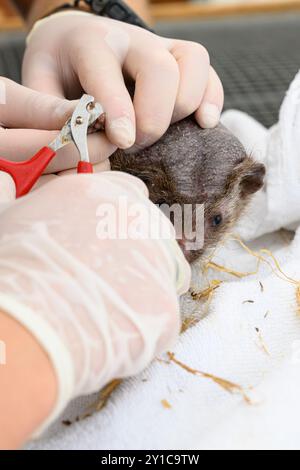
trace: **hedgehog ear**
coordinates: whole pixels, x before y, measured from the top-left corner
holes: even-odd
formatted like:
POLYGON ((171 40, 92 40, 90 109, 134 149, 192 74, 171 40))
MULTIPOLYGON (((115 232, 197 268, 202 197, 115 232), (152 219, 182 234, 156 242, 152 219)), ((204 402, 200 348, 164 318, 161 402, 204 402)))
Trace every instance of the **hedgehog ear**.
POLYGON ((259 163, 253 163, 251 167, 247 169, 241 179, 240 185, 241 191, 241 197, 245 198, 259 191, 264 185, 264 180, 266 172, 266 169, 264 165, 259 163))

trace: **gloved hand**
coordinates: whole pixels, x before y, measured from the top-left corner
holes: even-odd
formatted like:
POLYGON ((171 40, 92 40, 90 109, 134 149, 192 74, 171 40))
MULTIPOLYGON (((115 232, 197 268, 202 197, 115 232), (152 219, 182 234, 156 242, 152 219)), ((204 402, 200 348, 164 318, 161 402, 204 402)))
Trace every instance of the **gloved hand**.
POLYGON ((142 182, 131 176, 114 172, 107 172, 93 175, 77 175, 60 177, 27 196, 14 202, 1 213, 0 224, 0 310, 11 315, 25 326, 37 339, 49 355, 57 376, 59 390, 56 407, 47 424, 55 418, 72 398, 100 390, 103 385, 115 378, 123 378, 137 373, 147 366, 154 356, 172 345, 177 338, 180 324, 178 296, 189 288, 190 269, 174 239, 174 228, 160 210, 149 201, 146 188, 142 182), (170 239, 157 238, 157 234, 163 234, 170 239), (154 236, 149 238, 149 229, 154 236), (138 228, 140 236, 135 236, 138 228))
MULTIPOLYGON (((76 103, 60 98, 36 92, 19 85, 8 79, 0 77, 0 157, 14 161, 21 161, 32 157, 38 150, 52 141, 75 109, 76 103)), ((102 132, 89 136, 88 140, 92 163, 101 165, 101 163, 106 162, 104 169, 108 169, 107 158, 115 151, 116 147, 110 143, 102 132)), ((59 151, 57 156, 51 163, 47 169, 47 173, 53 173, 77 167, 78 155, 74 145, 70 144, 59 151)))
POLYGON ((23 67, 23 83, 34 89, 70 99, 79 98, 83 91, 92 95, 103 105, 107 115, 106 130, 109 140, 120 148, 130 148, 135 142, 138 147, 149 146, 159 139, 169 127, 170 123, 180 120, 195 112, 198 123, 203 127, 213 127, 217 125, 223 104, 223 89, 219 78, 209 62, 209 56, 204 47, 197 43, 160 37, 138 27, 83 12, 68 11, 55 14, 37 23, 29 37, 23 67), (125 85, 124 77, 136 83, 135 94, 133 104, 125 85))

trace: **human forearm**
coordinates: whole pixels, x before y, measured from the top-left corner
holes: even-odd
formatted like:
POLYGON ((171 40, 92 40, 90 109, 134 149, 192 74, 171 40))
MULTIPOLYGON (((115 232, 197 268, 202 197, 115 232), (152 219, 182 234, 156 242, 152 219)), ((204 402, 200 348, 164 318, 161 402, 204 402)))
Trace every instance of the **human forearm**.
POLYGON ((24 443, 49 415, 55 404, 57 389, 56 378, 53 368, 47 355, 34 338, 19 322, 0 311, 0 336, 2 356, 0 360, 0 388, 1 392, 0 409, 0 449, 16 449, 24 443))
MULTIPOLYGON (((14 0, 13 1, 20 11, 22 15, 27 21, 29 26, 52 10, 66 3, 66 1, 62 0, 14 0)), ((127 4, 136 11, 139 15, 143 17, 146 21, 150 19, 149 4, 148 0, 127 0, 127 4)))

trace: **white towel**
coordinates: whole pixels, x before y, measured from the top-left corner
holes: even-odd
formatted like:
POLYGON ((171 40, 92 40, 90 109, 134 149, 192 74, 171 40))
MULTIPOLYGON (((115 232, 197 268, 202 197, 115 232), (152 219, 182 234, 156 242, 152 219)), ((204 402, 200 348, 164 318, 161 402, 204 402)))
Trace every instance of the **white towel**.
POLYGON ((265 128, 251 117, 239 111, 228 111, 223 114, 222 119, 223 124, 237 136, 245 147, 247 152, 252 154, 255 158, 265 164, 267 168, 267 180, 265 190, 256 195, 247 214, 241 221, 239 225, 239 231, 244 239, 252 239, 266 233, 271 233, 281 228, 294 228, 299 225, 300 215, 300 92, 300 71, 292 83, 287 93, 281 108, 278 123, 269 130, 265 128))
MULTIPOLYGON (((29 445, 30 449, 216 449, 300 448, 300 306, 296 299, 297 285, 279 277, 264 263, 258 273, 241 279, 214 271, 209 272, 209 278, 227 280, 215 292, 208 314, 195 326, 182 335, 174 351, 176 358, 191 367, 233 382, 251 391, 247 392, 256 404, 248 405, 240 394, 233 395, 209 379, 193 375, 175 364, 156 361, 141 375, 123 383, 100 413, 67 427, 59 421, 42 439, 29 445)), ((269 132, 250 118, 235 112, 225 114, 224 121, 268 168, 267 190, 256 200, 263 205, 252 209, 258 221, 246 217, 242 226, 248 238, 300 221, 300 192, 296 176, 298 169, 299 130, 295 128, 299 116, 294 98, 298 94, 300 79, 298 74, 281 110, 280 123, 269 132)), ((288 243, 281 233, 257 240, 253 246, 256 250, 265 246, 273 251, 285 273, 293 279, 300 280, 300 227, 292 243, 288 243)), ((232 240, 217 252, 215 262, 241 272, 255 272, 256 260, 232 240)), ((96 399, 92 397, 72 404, 65 414, 64 419, 72 419, 86 410, 87 403, 96 399)), ((201 306, 187 294, 182 301, 182 310, 186 317, 196 310, 200 316, 201 306)), ((194 289, 201 289, 206 282, 197 264, 194 268, 194 289)))

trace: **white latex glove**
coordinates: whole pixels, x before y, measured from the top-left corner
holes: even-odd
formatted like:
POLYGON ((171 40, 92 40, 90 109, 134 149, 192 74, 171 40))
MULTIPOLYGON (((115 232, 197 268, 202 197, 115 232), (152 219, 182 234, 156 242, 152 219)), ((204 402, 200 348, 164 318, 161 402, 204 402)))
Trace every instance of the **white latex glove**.
POLYGON ((83 12, 68 12, 58 13, 38 22, 29 36, 23 67, 23 83, 34 89, 72 99, 80 97, 83 91, 94 96, 103 106, 107 114, 106 127, 107 135, 111 142, 122 148, 129 148, 135 143, 140 147, 149 146, 160 138, 168 128, 171 122, 176 122, 195 112, 197 120, 202 127, 213 127, 217 125, 223 105, 223 89, 219 78, 209 63, 209 56, 204 47, 197 43, 160 37, 141 28, 83 12), (124 77, 136 83, 135 94, 133 104, 125 84, 124 77))
POLYGON ((107 172, 94 175, 76 175, 57 178, 40 189, 13 203, 0 214, 0 309, 20 321, 37 339, 49 355, 57 376, 59 390, 56 407, 47 424, 53 421, 72 398, 97 391, 112 379, 125 377, 138 373, 159 353, 172 345, 178 336, 180 325, 178 296, 189 288, 190 269, 174 239, 174 228, 160 210, 149 201, 146 188, 141 181, 131 176, 114 172, 107 172), (147 222, 143 218, 140 229, 145 239, 126 238, 133 231, 132 224, 141 207, 147 220, 150 216, 151 229, 165 229, 170 235, 170 239, 148 239, 147 222), (125 221, 130 224, 123 229, 123 239, 100 239, 101 210, 108 210, 117 227, 122 227, 125 221), (124 210, 124 200, 129 211, 124 210))
POLYGON ((299 72, 291 84, 281 107, 279 117, 279 122, 269 130, 265 128, 251 117, 238 111, 226 111, 222 117, 222 123, 239 138, 248 153, 252 154, 255 159, 265 164, 267 171, 265 189, 255 195, 245 215, 238 223, 237 230, 245 240, 251 240, 267 233, 271 233, 281 228, 296 229, 300 223, 300 130, 300 74, 299 72))
MULTIPOLYGON (((53 96, 40 93, 19 85, 8 79, 0 77, 0 157, 13 161, 22 161, 30 158, 41 148, 47 145, 54 139, 74 110, 77 103, 53 96)), ((89 136, 88 140, 92 163, 99 164, 106 162, 109 156, 115 151, 116 147, 110 143, 102 132, 89 136)), ((46 173, 54 173, 76 167, 78 162, 78 155, 72 143, 59 151, 56 157, 47 168, 46 173)))

